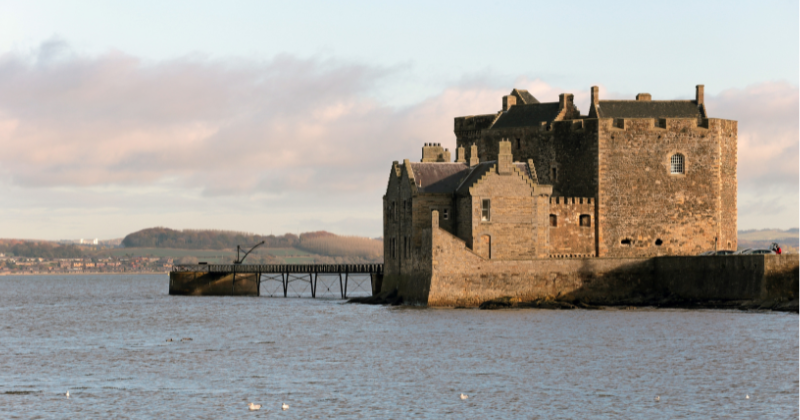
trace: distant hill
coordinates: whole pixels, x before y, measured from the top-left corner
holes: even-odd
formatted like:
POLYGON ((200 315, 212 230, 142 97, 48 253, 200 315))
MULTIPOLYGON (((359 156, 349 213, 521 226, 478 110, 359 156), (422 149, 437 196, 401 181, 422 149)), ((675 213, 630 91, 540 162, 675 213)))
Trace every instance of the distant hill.
POLYGON ((796 251, 800 244, 800 230, 797 228, 785 229, 787 230, 772 229, 750 230, 743 230, 738 232, 738 239, 739 249, 752 248, 768 248, 773 242, 777 242, 783 248, 789 251, 796 251))
POLYGON ((13 256, 32 258, 46 258, 50 259, 57 258, 77 258, 83 256, 81 248, 75 245, 64 245, 48 241, 33 241, 10 239, 5 240, 0 240, 0 253, 13 256))
POLYGON ((308 255, 305 260, 323 263, 362 263, 383 261, 383 241, 363 237, 343 236, 324 231, 302 233, 298 236, 293 234, 276 235, 262 235, 232 231, 210 230, 180 230, 159 227, 141 230, 128 235, 121 241, 124 248, 162 248, 192 250, 235 250, 237 245, 247 248, 263 240, 266 244, 248 260, 259 260, 258 254, 265 254, 264 249, 284 249, 283 254, 308 255), (291 249, 297 250, 294 254, 291 249))

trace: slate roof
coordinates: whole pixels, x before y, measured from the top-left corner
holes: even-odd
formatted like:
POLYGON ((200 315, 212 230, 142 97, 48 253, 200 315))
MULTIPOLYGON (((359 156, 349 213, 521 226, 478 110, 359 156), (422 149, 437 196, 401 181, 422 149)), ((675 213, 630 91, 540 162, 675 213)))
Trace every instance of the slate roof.
POLYGON ((537 126, 544 122, 548 123, 554 121, 559 111, 559 102, 551 103, 539 103, 524 105, 517 105, 510 107, 508 111, 503 112, 498 118, 491 128, 506 128, 532 126, 537 126))
POLYGON ((523 101, 523 104, 538 104, 539 102, 537 99, 526 90, 518 89, 513 89, 512 94, 516 93, 519 98, 523 101))
POLYGON ((701 118, 702 116, 700 109, 694 101, 642 101, 620 100, 610 100, 604 101, 600 100, 597 108, 599 118, 701 118))
POLYGON ((423 193, 453 193, 463 177, 466 175, 470 168, 464 163, 434 162, 414 162, 410 164, 418 190, 423 193))

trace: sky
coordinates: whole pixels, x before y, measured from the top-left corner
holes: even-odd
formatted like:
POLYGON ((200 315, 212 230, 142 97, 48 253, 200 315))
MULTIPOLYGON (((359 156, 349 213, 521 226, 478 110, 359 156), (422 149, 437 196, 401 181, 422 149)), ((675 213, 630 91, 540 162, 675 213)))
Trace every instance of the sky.
POLYGON ((556 101, 559 93, 574 93, 580 111, 587 112, 590 86, 599 85, 601 98, 633 99, 638 92, 650 92, 654 99, 694 99, 694 85, 704 84, 710 117, 739 120, 738 169, 738 229, 790 228, 799 226, 799 188, 798 1, 721 2, 573 1, 569 2, 402 2, 136 1, 0 1, 0 238, 52 239, 119 238, 140 229, 157 226, 179 229, 223 229, 264 234, 326 230, 341 234, 377 237, 382 234, 382 200, 392 161, 420 160, 422 144, 433 141, 454 150, 453 117, 498 112, 502 97, 514 88, 527 89, 542 102, 556 101))

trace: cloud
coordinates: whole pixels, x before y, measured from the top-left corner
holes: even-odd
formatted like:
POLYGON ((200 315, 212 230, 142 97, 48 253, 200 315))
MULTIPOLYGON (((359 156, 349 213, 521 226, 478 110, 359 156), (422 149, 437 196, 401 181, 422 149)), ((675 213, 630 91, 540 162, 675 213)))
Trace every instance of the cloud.
POLYGON ((742 187, 764 190, 768 187, 779 187, 797 193, 800 168, 798 162, 800 138, 800 118, 800 98, 798 87, 785 82, 767 82, 741 89, 729 89, 707 99, 709 114, 713 117, 738 120, 738 179, 742 187))
MULTIPOLYGON (((243 217, 256 217, 268 203, 290 213, 284 202, 290 199, 305 204, 326 200, 325 218, 305 213, 279 226, 312 219, 345 227, 357 225, 370 216, 345 210, 369 199, 371 209, 378 211, 392 160, 419 159, 422 143, 435 141, 454 149, 453 117, 496 112, 512 86, 492 88, 485 75, 455 84, 436 95, 404 107, 393 107, 375 98, 380 87, 402 77, 403 68, 387 68, 331 59, 305 59, 283 54, 268 60, 216 59, 193 55, 155 63, 117 51, 91 56, 74 53, 66 42, 55 39, 28 53, 5 53, 0 60, 0 184, 18 191, 80 191, 79 197, 103 208, 114 208, 119 201, 134 207, 153 189, 159 192, 149 197, 214 197, 252 200, 243 217)), ((712 117, 739 119, 739 188, 771 194, 798 193, 798 88, 787 83, 771 82, 706 97, 712 117), (757 188, 769 182, 770 190, 757 188)), ((527 89, 541 101, 556 101, 559 93, 572 92, 583 114, 588 112, 589 89, 566 90, 541 80, 520 77, 513 87, 527 89)), ((198 200, 173 200, 165 213, 194 210, 198 200)), ((235 207, 204 201, 207 211, 235 211, 235 207)), ((51 208, 71 207, 76 204, 52 200, 51 208)), ((602 86, 601 97, 620 97, 602 86)), ((70 193, 48 194, 66 200, 70 193)), ((160 210, 149 207, 148 214, 158 214, 160 210)))

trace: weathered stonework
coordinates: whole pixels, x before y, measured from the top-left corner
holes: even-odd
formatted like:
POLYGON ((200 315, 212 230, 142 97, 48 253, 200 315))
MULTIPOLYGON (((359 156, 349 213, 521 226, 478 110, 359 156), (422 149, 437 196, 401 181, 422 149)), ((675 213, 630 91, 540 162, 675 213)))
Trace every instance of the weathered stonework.
MULTIPOLYGON (((384 201, 385 287, 396 287, 407 300, 422 302, 472 302, 471 298, 443 299, 448 287, 462 287, 454 278, 470 279, 468 289, 480 283, 483 289, 504 278, 521 280, 532 291, 520 293, 532 296, 563 290, 540 279, 578 266, 581 273, 613 272, 615 277, 631 279, 623 273, 653 268, 640 260, 659 256, 694 255, 707 250, 737 249, 736 188, 737 121, 708 118, 701 85, 694 101, 653 101, 650 94, 640 93, 634 101, 602 101, 595 86, 588 115, 580 115, 569 93, 560 95, 558 102, 541 103, 526 91, 516 89, 503 98, 501 112, 456 118, 453 125, 457 143, 456 162, 450 162, 450 154, 437 143, 424 145, 421 163, 394 162, 384 201), (446 232, 459 252, 438 254, 434 232, 446 232), (586 258, 608 257, 617 259, 587 262, 586 258)), ((624 280, 609 287, 627 291, 624 280)), ((483 299, 493 293, 476 293, 483 299)))

